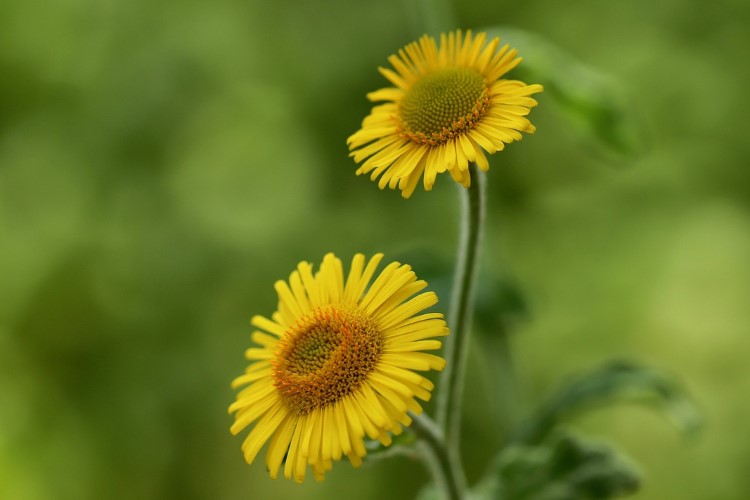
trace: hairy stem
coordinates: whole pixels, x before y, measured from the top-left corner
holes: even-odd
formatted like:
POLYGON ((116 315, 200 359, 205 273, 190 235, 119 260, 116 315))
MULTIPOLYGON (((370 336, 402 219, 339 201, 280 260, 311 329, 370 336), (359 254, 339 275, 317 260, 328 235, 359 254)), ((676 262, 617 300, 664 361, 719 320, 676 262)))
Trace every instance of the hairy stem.
POLYGON ((470 342, 470 329, 473 310, 473 299, 485 211, 485 182, 484 175, 473 163, 470 168, 472 184, 468 190, 461 189, 462 199, 462 213, 461 230, 453 288, 453 294, 449 319, 451 334, 447 337, 445 347, 446 367, 443 373, 442 384, 437 405, 437 422, 443 430, 448 448, 459 455, 461 415, 467 353, 470 342))

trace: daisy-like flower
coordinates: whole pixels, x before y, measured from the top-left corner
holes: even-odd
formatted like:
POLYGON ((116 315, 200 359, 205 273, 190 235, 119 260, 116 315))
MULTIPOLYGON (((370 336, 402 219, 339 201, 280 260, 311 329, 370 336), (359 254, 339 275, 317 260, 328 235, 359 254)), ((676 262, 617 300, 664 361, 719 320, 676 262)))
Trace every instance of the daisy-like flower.
POLYGON ((313 274, 312 264, 301 262, 287 281, 279 281, 274 285, 279 298, 278 309, 270 318, 255 315, 251 322, 257 329, 251 337, 260 347, 249 348, 245 354, 251 362, 244 374, 233 380, 232 387, 244 386, 228 410, 236 416, 230 432, 236 434, 254 423, 242 446, 247 463, 253 462, 263 445, 269 442, 264 460, 272 478, 276 478, 284 461, 284 476, 302 482, 309 464, 316 479, 321 480, 334 461, 346 456, 354 466, 359 466, 366 453, 364 438, 377 439, 386 446, 412 421, 407 412, 421 413, 422 409, 415 398, 428 401, 434 384, 415 371, 442 370, 446 362, 442 358, 422 351, 440 349, 441 342, 432 338, 449 334, 441 313, 422 313, 438 302, 434 292, 420 293, 428 284, 418 279, 409 266, 394 262, 385 267, 373 282, 373 276, 383 256, 379 253, 367 262, 363 254, 355 255, 346 279, 341 260, 327 253, 317 273, 313 274))
POLYGON ((525 116, 537 103, 530 95, 543 91, 541 84, 528 85, 520 81, 500 78, 521 62, 516 50, 506 45, 500 48, 498 37, 486 44, 486 33, 479 33, 475 38, 469 30, 464 35, 458 30, 441 36, 439 49, 434 38, 426 35, 388 58, 393 69, 379 68, 380 73, 394 85, 368 94, 368 100, 386 102, 375 107, 363 121, 362 128, 347 139, 351 155, 358 164, 366 159, 358 169, 357 174, 371 173, 372 181, 380 176, 379 187, 399 188, 405 198, 410 197, 422 175, 425 189, 431 190, 437 175, 447 170, 455 181, 466 187, 470 185, 469 162, 474 162, 485 172, 489 167, 484 151, 491 154, 503 149, 506 144, 522 138, 521 132, 533 133, 536 129, 525 116))

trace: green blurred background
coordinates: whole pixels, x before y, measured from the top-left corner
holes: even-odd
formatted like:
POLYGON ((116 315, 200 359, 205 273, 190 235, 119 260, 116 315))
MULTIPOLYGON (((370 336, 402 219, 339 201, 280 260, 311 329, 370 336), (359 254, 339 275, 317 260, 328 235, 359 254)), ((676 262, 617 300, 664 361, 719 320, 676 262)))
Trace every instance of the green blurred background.
MULTIPOLYGON (((457 228, 457 189, 447 176, 428 195, 419 189, 409 201, 356 175, 344 143, 370 109, 364 93, 386 85, 375 69, 395 50, 428 29, 419 1, 173 1, 6 0, 0 4, 0 498, 14 500, 143 499, 412 498, 428 477, 421 465, 401 457, 357 471, 340 462, 322 484, 268 480, 262 461, 247 467, 240 454, 240 438, 229 436, 230 380, 243 370, 251 315, 275 309, 274 280, 286 277, 300 259, 318 262, 328 250, 348 259, 356 251, 406 259, 442 293, 444 309, 457 228)), ((637 359, 676 375, 698 403, 707 421, 701 436, 685 439, 660 414, 634 405, 597 411, 570 424, 584 433, 616 443, 643 466, 645 488, 635 499, 750 499, 750 300, 750 148, 747 140, 750 4, 744 1, 510 2, 467 0, 455 8, 461 27, 510 26, 540 35, 601 75, 622 99, 621 114, 588 129, 580 114, 548 90, 531 116, 539 132, 492 158, 489 176, 490 214, 484 249, 484 284, 503 282, 522 297, 512 318, 521 415, 563 378, 614 357, 637 359), (606 141, 619 127, 638 139, 621 150, 606 141)), ((495 397, 492 359, 479 353, 493 343, 491 330, 476 335, 466 409, 466 459, 469 477, 475 481, 502 435, 485 402, 495 397)), ((579 74, 548 76, 578 81, 579 74)))

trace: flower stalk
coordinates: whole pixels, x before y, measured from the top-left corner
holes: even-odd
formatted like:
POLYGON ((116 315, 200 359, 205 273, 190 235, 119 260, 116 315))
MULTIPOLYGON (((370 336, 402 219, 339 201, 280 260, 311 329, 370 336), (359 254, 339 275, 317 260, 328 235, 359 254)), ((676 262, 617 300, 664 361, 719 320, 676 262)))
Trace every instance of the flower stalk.
POLYGON ((470 344, 471 322, 473 314, 473 301, 486 206, 486 190, 484 174, 473 164, 469 166, 473 184, 467 189, 461 189, 462 207, 461 230, 454 281, 450 314, 448 319, 451 332, 445 343, 445 357, 447 364, 442 377, 442 387, 437 404, 437 421, 444 432, 447 448, 459 455, 461 414, 467 353, 470 344))

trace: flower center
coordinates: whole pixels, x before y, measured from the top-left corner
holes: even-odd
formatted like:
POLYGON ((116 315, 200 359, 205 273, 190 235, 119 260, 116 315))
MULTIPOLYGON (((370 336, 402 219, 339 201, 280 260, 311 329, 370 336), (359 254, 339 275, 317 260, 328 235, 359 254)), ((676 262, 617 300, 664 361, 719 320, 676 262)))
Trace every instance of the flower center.
POLYGON ((400 104, 400 115, 402 123, 400 131, 401 135, 419 144, 440 144, 473 127, 489 106, 489 95, 482 76, 478 71, 470 68, 455 67, 442 69, 426 75, 419 80, 407 91, 400 104))
POLYGON ((298 415, 304 415, 317 408, 321 408, 334 403, 358 389, 369 373, 373 371, 380 357, 383 346, 383 338, 376 323, 364 313, 355 308, 338 304, 321 307, 302 317, 290 328, 279 342, 273 369, 274 384, 288 408, 298 415))

